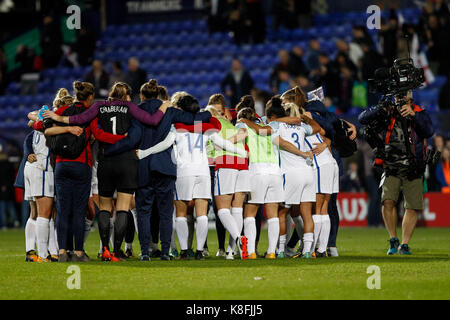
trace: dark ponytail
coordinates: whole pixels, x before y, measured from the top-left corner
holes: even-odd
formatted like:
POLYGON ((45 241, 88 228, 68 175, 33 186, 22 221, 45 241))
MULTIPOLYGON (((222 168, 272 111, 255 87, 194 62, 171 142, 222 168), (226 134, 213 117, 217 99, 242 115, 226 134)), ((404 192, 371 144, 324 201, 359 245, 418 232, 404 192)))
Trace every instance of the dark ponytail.
POLYGON ((246 95, 242 97, 240 101, 236 107, 236 112, 238 112, 243 109, 245 108, 249 108, 255 110, 255 105, 253 97, 250 95, 246 95))
POLYGON ((256 113, 254 109, 247 107, 243 107, 245 108, 240 108, 240 109, 237 113, 237 120, 246 119, 251 121, 254 122, 257 120, 256 113))
POLYGON ((158 84, 158 99, 163 101, 167 101, 170 100, 170 97, 169 97, 167 88, 164 86, 159 86, 158 84))
POLYGON ((177 106, 179 107, 184 111, 196 114, 200 110, 200 106, 198 100, 196 99, 191 95, 188 94, 183 96, 178 100, 177 106))
POLYGON ((278 97, 272 97, 267 104, 266 109, 266 114, 268 118, 273 118, 271 117, 279 118, 284 117, 286 116, 286 112, 282 105, 282 100, 278 97))
POLYGON ((140 89, 140 93, 143 95, 145 99, 154 99, 158 98, 159 92, 157 80, 153 79, 150 79, 147 83, 143 84, 140 89))
POLYGON ((73 87, 75 94, 76 99, 79 101, 86 101, 89 97, 90 96, 94 94, 94 87, 91 83, 87 82, 76 81, 74 82, 73 83, 73 87))

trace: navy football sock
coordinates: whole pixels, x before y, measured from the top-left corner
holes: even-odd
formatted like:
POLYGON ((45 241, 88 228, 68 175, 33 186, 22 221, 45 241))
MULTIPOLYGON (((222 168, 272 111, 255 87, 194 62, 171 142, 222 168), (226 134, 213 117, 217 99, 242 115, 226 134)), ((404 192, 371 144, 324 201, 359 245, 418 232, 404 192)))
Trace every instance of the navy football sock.
POLYGON ((297 232, 295 228, 294 230, 289 242, 288 241, 287 247, 291 248, 295 248, 295 247, 299 240, 300 240, 297 232))
POLYGON ((128 211, 127 214, 127 224, 125 236, 125 242, 127 243, 131 243, 134 241, 135 231, 134 219, 132 214, 131 211, 128 211))
POLYGON ((101 240, 102 244, 102 248, 106 247, 109 248, 110 230, 110 212, 109 212, 105 210, 101 210, 98 214, 98 221, 99 233, 101 240))
POLYGON ((114 225, 114 252, 117 253, 120 251, 123 240, 126 232, 127 226, 127 220, 128 211, 117 211, 116 214, 116 219, 114 225))

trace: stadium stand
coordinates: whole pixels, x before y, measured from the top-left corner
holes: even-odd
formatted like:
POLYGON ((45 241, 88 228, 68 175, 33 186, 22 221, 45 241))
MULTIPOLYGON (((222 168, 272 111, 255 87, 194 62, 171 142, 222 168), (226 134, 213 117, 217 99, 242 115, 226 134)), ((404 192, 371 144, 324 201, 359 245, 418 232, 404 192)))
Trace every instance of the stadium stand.
MULTIPOLYGON (((339 37, 351 42, 352 36, 352 25, 357 24, 364 25, 367 17, 366 12, 349 12, 314 15, 312 28, 268 30, 266 42, 262 44, 236 46, 228 33, 217 33, 209 34, 205 20, 189 20, 140 24, 109 25, 98 42, 95 58, 101 60, 108 69, 112 61, 121 61, 125 66, 129 57, 138 57, 142 68, 147 71, 149 77, 156 78, 162 84, 167 86, 170 92, 181 90, 189 91, 198 98, 202 105, 206 105, 208 96, 213 93, 220 91, 220 81, 228 70, 233 57, 240 57, 245 68, 249 70, 259 89, 270 91, 269 80, 273 65, 278 61, 277 53, 281 49, 291 50, 294 45, 300 46, 304 51, 308 51, 308 41, 315 38, 321 43, 321 48, 333 58, 337 51, 335 42, 339 37)), ((34 96, 19 96, 20 84, 12 81, 7 88, 5 96, 0 97, 0 129, 8 129, 23 128, 26 124, 25 117, 28 111, 34 110, 43 104, 51 102, 57 89, 63 87, 70 88, 73 81, 81 78, 92 68, 91 67, 75 68, 60 67, 45 70, 41 73, 38 88, 39 94, 34 96)), ((446 82, 446 77, 437 76, 434 83, 415 92, 416 103, 426 106, 430 111, 438 111, 438 90, 446 82)), ((417 23, 421 14, 419 9, 404 9, 399 12, 412 23, 417 23)), ((356 116, 361 112, 361 108, 349 108, 348 116, 356 116)), ((375 39, 378 30, 369 30, 369 34, 375 39)), ((388 12, 382 12, 382 16, 387 17, 388 12)))

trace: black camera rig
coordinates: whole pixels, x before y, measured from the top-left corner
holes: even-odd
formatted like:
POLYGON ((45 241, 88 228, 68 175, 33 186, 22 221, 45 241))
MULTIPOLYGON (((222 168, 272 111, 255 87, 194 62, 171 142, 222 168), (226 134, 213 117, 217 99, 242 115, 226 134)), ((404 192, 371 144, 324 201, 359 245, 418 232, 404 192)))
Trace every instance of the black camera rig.
POLYGON ((401 59, 396 59, 392 67, 390 68, 380 68, 376 70, 374 74, 375 78, 368 80, 368 87, 370 92, 382 94, 388 96, 398 96, 402 97, 407 94, 408 91, 421 87, 425 80, 424 72, 423 68, 417 68, 415 67, 411 58, 405 58, 401 59))
MULTIPOLYGON (((402 122, 402 127, 406 127, 406 118, 402 117, 400 113, 400 109, 404 104, 409 102, 404 100, 404 97, 408 95, 408 92, 420 87, 425 82, 424 71, 422 68, 416 68, 411 58, 395 59, 392 68, 380 68, 375 71, 374 75, 374 79, 368 79, 369 92, 383 94, 377 105, 378 109, 377 118, 371 123, 360 130, 360 134, 369 144, 374 151, 376 156, 375 165, 382 165, 386 157, 385 150, 385 142, 381 137, 381 132, 387 128, 391 117, 395 117, 398 121, 402 122)), ((409 145, 407 150, 410 150, 409 145)))

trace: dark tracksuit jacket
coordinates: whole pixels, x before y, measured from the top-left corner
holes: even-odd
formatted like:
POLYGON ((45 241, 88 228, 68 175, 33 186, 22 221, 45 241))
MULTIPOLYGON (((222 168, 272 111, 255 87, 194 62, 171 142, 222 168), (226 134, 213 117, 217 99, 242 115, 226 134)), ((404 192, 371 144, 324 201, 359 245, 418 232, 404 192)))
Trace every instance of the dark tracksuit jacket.
MULTIPOLYGON (((169 255, 170 244, 173 226, 173 192, 175 187, 176 175, 176 166, 171 159, 172 146, 165 151, 151 155, 139 161, 138 177, 138 189, 136 192, 136 207, 138 215, 138 232, 142 255, 149 253, 150 233, 150 218, 154 201, 155 201, 160 215, 160 233, 162 254, 169 255)), ((192 124, 196 121, 207 122, 212 115, 208 112, 201 112, 197 114, 188 113, 175 108, 168 108, 163 118, 157 127, 151 126, 147 126, 137 122, 133 122, 126 138, 105 149, 105 154, 109 155, 138 147, 143 150, 152 147, 165 139, 170 131, 172 124, 177 123, 192 124)), ((157 99, 150 99, 141 103, 139 107, 151 114, 155 113, 163 102, 157 99)))
MULTIPOLYGON (((316 100, 310 102, 306 105, 305 110, 311 113, 314 119, 326 132, 325 136, 332 141, 334 140, 335 132, 333 125, 335 122, 339 121, 339 117, 334 113, 327 111, 325 107, 322 102, 316 100)), ((339 167, 339 175, 341 176, 343 173, 343 163, 341 158, 339 154, 336 149, 332 147, 332 153, 339 167)))
POLYGON ((25 188, 24 181, 24 168, 27 161, 28 156, 33 153, 32 143, 33 137, 33 131, 29 132, 31 133, 28 133, 24 140, 23 150, 23 154, 24 154, 19 167, 17 175, 15 180, 14 187, 20 188, 23 189, 25 188))

